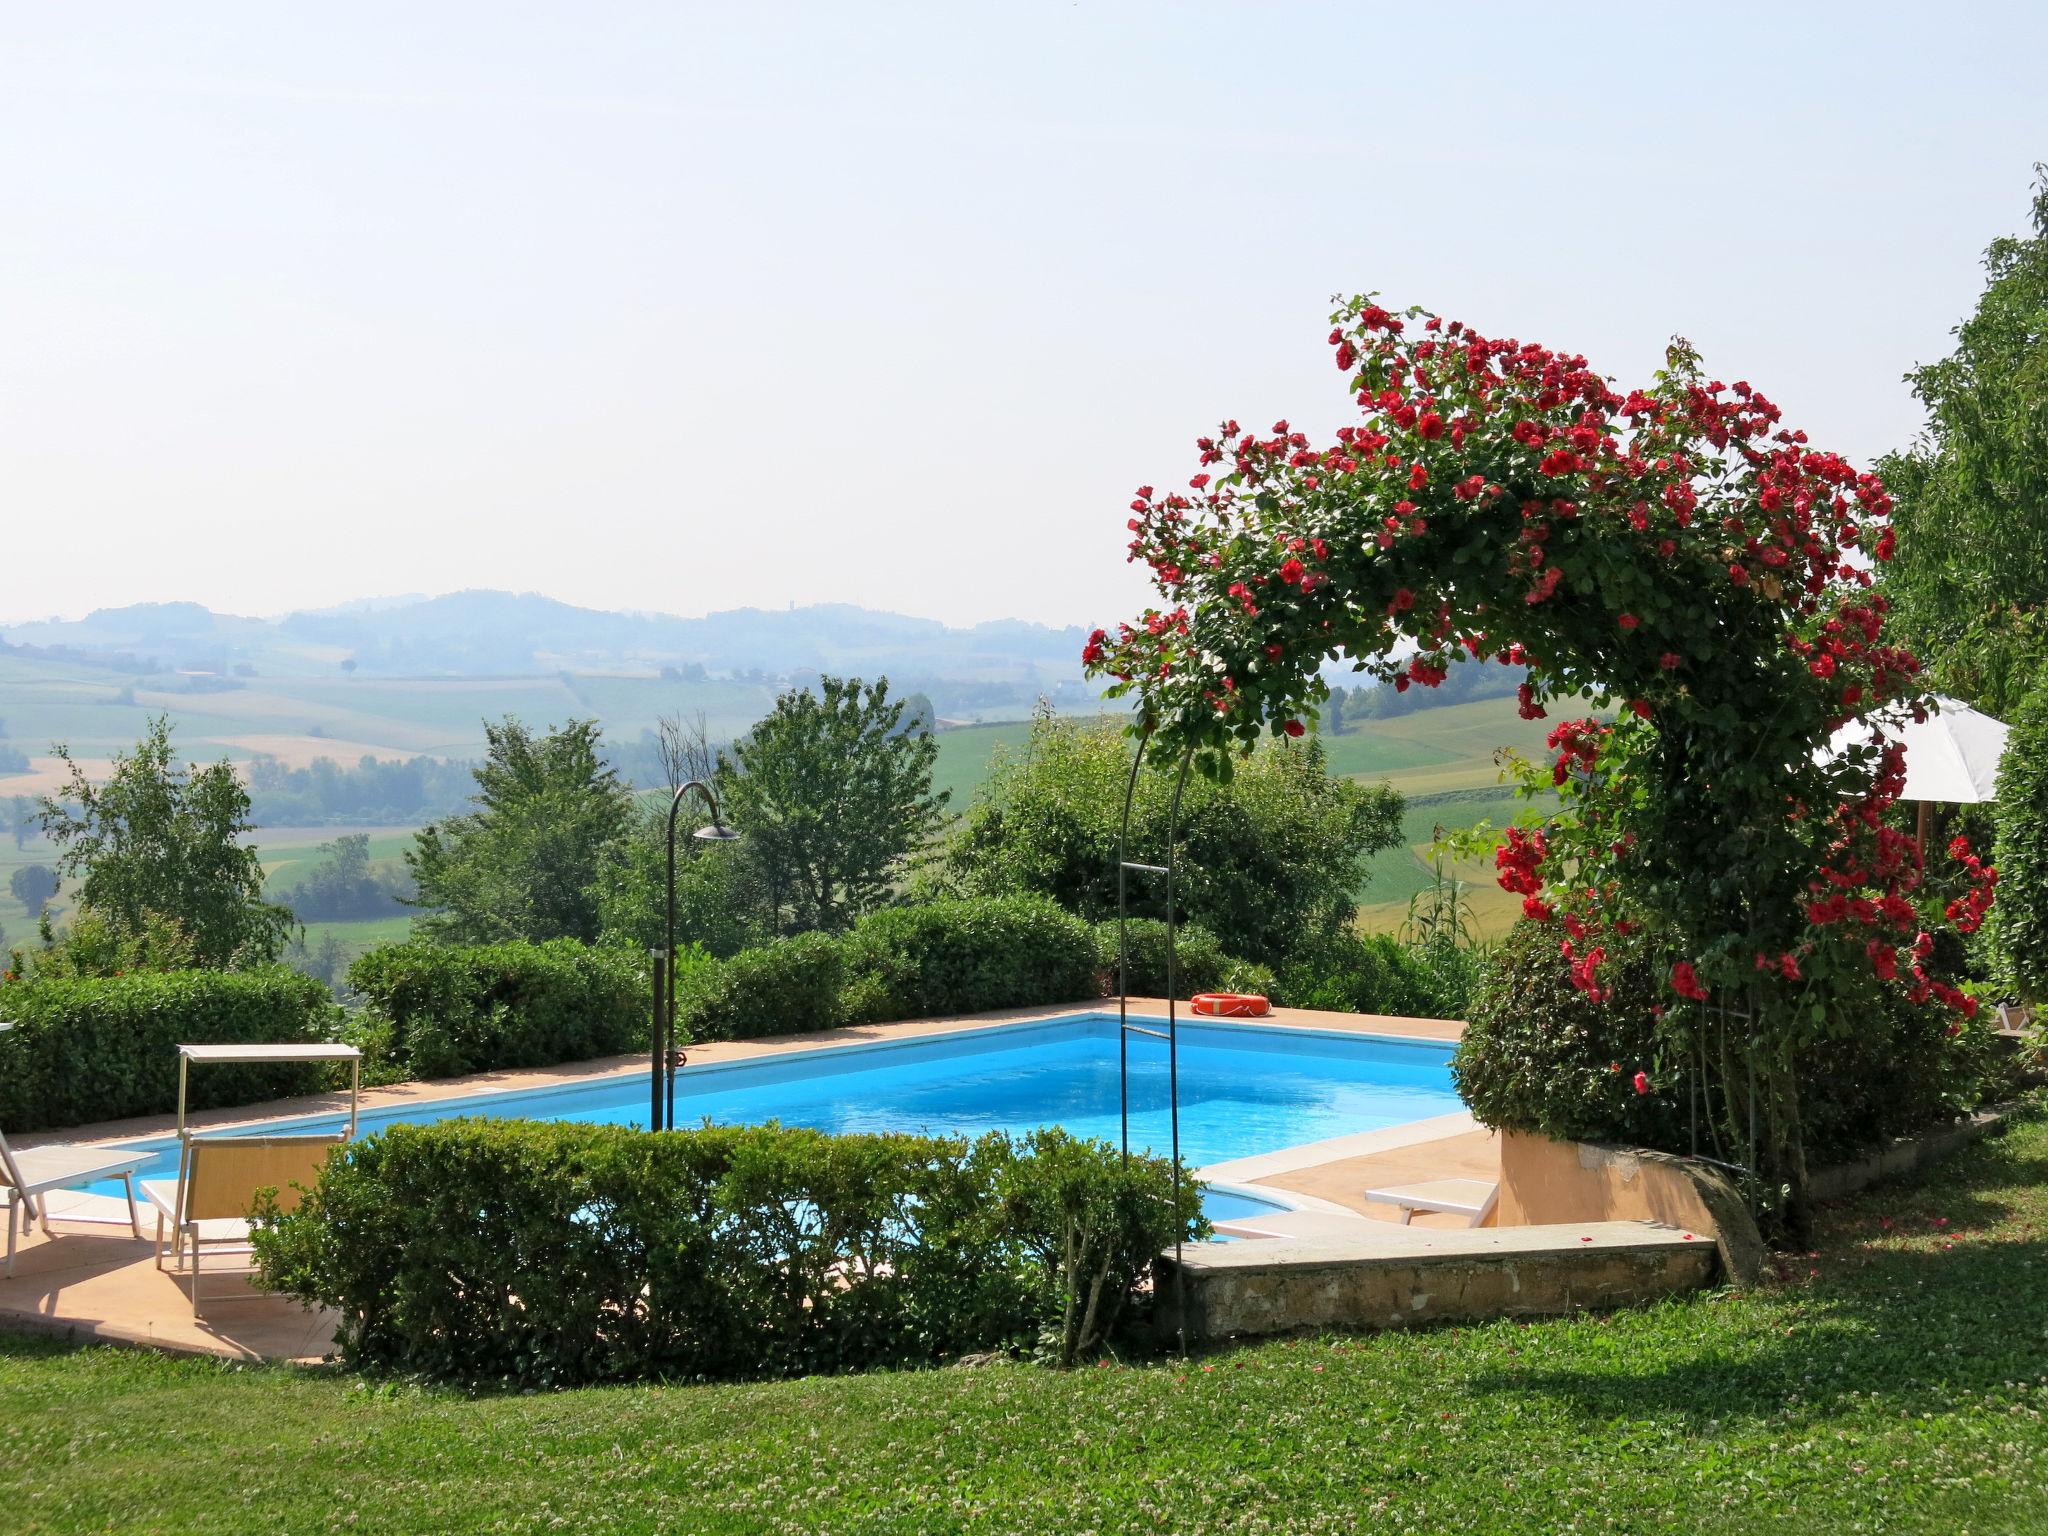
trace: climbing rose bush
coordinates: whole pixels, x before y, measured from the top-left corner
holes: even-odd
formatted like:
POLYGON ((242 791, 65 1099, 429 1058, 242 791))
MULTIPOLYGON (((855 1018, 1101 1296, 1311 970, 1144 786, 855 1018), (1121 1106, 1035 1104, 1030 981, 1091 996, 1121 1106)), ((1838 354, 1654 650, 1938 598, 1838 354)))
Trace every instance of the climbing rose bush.
MULTIPOLYGON (((1743 1011, 1766 1087, 1772 1169, 1803 1180, 1791 1056, 1801 1046, 1852 1025, 1857 1002, 1896 986, 1912 1001, 1969 1012, 1975 1004, 1923 968, 1933 943, 1914 896, 1923 876, 1912 843, 1885 819, 1903 784, 1903 753, 1865 745, 1834 756, 1822 750, 1841 727, 1919 710, 1916 659, 1887 640, 1871 569, 1893 553, 1889 498, 1877 477, 1810 443, 1757 388, 1708 377, 1682 342, 1647 384, 1619 390, 1580 356, 1357 297, 1335 313, 1328 343, 1355 400, 1357 418, 1320 443, 1285 420, 1261 432, 1230 421, 1196 443, 1200 462, 1182 488, 1140 486, 1129 507, 1130 557, 1148 566, 1161 600, 1134 622, 1090 635, 1084 661, 1137 699, 1149 754, 1165 763, 1191 752, 1206 772, 1228 775, 1232 754, 1268 732, 1299 736, 1328 695, 1318 670, 1333 653, 1400 689, 1437 686, 1459 653, 1528 668, 1518 705, 1529 719, 1575 697, 1610 700, 1612 720, 1559 713, 1548 776, 1565 807, 1539 831, 1514 830, 1498 854, 1501 884, 1523 896, 1526 917, 1554 927, 1578 989, 1599 1001, 1608 937, 1641 927, 1673 936, 1663 982, 1676 1046, 1711 1078, 1693 1005, 1723 1001, 1743 1011)), ((1973 888, 1988 903, 1996 871, 1973 865, 1973 888)), ((1735 1085, 1722 1071, 1723 1111, 1736 1118, 1735 1085)), ((1958 919, 1982 918, 1975 896, 1958 919)))

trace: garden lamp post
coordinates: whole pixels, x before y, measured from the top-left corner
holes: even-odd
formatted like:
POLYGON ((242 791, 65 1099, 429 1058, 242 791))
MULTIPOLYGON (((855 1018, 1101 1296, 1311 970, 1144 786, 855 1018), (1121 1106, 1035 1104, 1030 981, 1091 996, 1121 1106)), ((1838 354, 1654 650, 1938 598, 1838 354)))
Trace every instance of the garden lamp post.
POLYGON ((676 953, 676 849, 678 816, 685 796, 693 790, 701 794, 710 812, 710 824, 695 831, 692 838, 701 842, 732 842, 742 835, 722 824, 715 796, 707 783, 693 779, 674 789, 666 827, 666 871, 664 947, 655 952, 653 971, 654 1013, 651 1034, 650 1086, 651 1096, 650 1130, 673 1129, 675 1076, 686 1057, 674 1043, 674 973, 676 953))

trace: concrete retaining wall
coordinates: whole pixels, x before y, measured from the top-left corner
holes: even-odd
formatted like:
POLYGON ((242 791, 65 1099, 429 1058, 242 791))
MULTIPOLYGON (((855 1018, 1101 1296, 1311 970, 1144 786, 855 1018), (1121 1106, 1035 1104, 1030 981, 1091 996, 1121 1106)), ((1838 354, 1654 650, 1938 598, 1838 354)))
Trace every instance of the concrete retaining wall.
MULTIPOLYGON (((1368 1228, 1355 1236, 1190 1245, 1183 1261, 1189 1337, 1199 1339, 1275 1334, 1307 1329, 1398 1327, 1445 1320, 1550 1314, 1637 1304, 1711 1284, 1719 1269, 1717 1250, 1706 1235, 1640 1222, 1598 1222, 1567 1227, 1470 1229, 1368 1228)), ((1161 1322, 1172 1328, 1175 1276, 1170 1255, 1161 1267, 1161 1322)))

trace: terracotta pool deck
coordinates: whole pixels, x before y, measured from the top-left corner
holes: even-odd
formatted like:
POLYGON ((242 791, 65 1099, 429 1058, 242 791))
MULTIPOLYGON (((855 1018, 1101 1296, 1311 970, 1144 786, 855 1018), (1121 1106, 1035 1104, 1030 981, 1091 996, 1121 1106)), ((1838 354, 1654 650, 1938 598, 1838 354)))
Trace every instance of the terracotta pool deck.
MULTIPOLYGON (((319 1360, 330 1348, 335 1319, 228 1277, 209 1278, 205 1316, 195 1319, 182 1281, 155 1269, 153 1241, 132 1238, 122 1202, 99 1196, 51 1196, 54 1238, 35 1233, 22 1240, 14 1278, 0 1280, 0 1326, 243 1359, 319 1360)), ((1498 1152, 1494 1138, 1463 1115, 1448 1115, 1413 1126, 1330 1141, 1218 1166, 1214 1176, 1241 1185, 1268 1185, 1320 1204, 1390 1221, 1399 1213, 1363 1201, 1365 1188, 1429 1178, 1497 1176, 1498 1152)), ((1102 1006, 1061 1005, 689 1047, 692 1063, 715 1063, 965 1031, 997 1025, 1104 1011, 1102 1006)), ((490 1093, 557 1086, 647 1071, 645 1056, 624 1056, 553 1068, 492 1073, 366 1090, 361 1099, 366 1110, 490 1093)), ((1278 1009, 1263 1023, 1456 1042, 1464 1027, 1455 1021, 1278 1009)), ((218 1129, 346 1109, 346 1094, 317 1096, 193 1115, 194 1129, 218 1129)), ((176 1119, 165 1114, 11 1139, 19 1146, 131 1141, 170 1134, 176 1119)), ((1416 1226, 1463 1226, 1455 1217, 1417 1215, 1416 1226)), ((1164 1000, 1132 999, 1133 1011, 1164 1013, 1164 1000)), ((144 1209, 144 1232, 153 1233, 153 1217, 144 1209)))

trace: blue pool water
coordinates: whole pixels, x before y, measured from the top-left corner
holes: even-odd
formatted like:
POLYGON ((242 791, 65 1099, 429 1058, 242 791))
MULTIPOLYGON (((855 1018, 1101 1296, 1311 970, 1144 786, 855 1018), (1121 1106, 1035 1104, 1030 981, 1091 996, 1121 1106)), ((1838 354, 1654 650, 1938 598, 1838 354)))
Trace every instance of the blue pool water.
MULTIPOLYGON (((1020 1133, 1056 1123, 1075 1135, 1119 1140, 1117 1028, 1114 1015, 1085 1016, 686 1068, 677 1081, 676 1123, 757 1123, 771 1119, 832 1132, 897 1131, 970 1136, 993 1130, 1020 1133)), ((1450 1083, 1448 1047, 1443 1043, 1207 1020, 1180 1025, 1181 1153, 1194 1168, 1326 1138, 1389 1127, 1462 1108, 1450 1083)), ((499 1115, 621 1124, 647 1123, 648 1078, 638 1074, 564 1087, 484 1095, 383 1109, 361 1115, 362 1132, 456 1115, 499 1115)), ((1130 1043, 1132 1145, 1165 1153, 1169 1143, 1166 1047, 1160 1040, 1134 1035, 1130 1043)), ((1211 1217, 1250 1213, 1264 1202, 1216 1190, 1208 1203, 1211 1217)), ((176 1177, 175 1141, 138 1142, 159 1154, 143 1177, 176 1177)), ((289 1121, 290 1128, 339 1127, 345 1115, 289 1121)))

